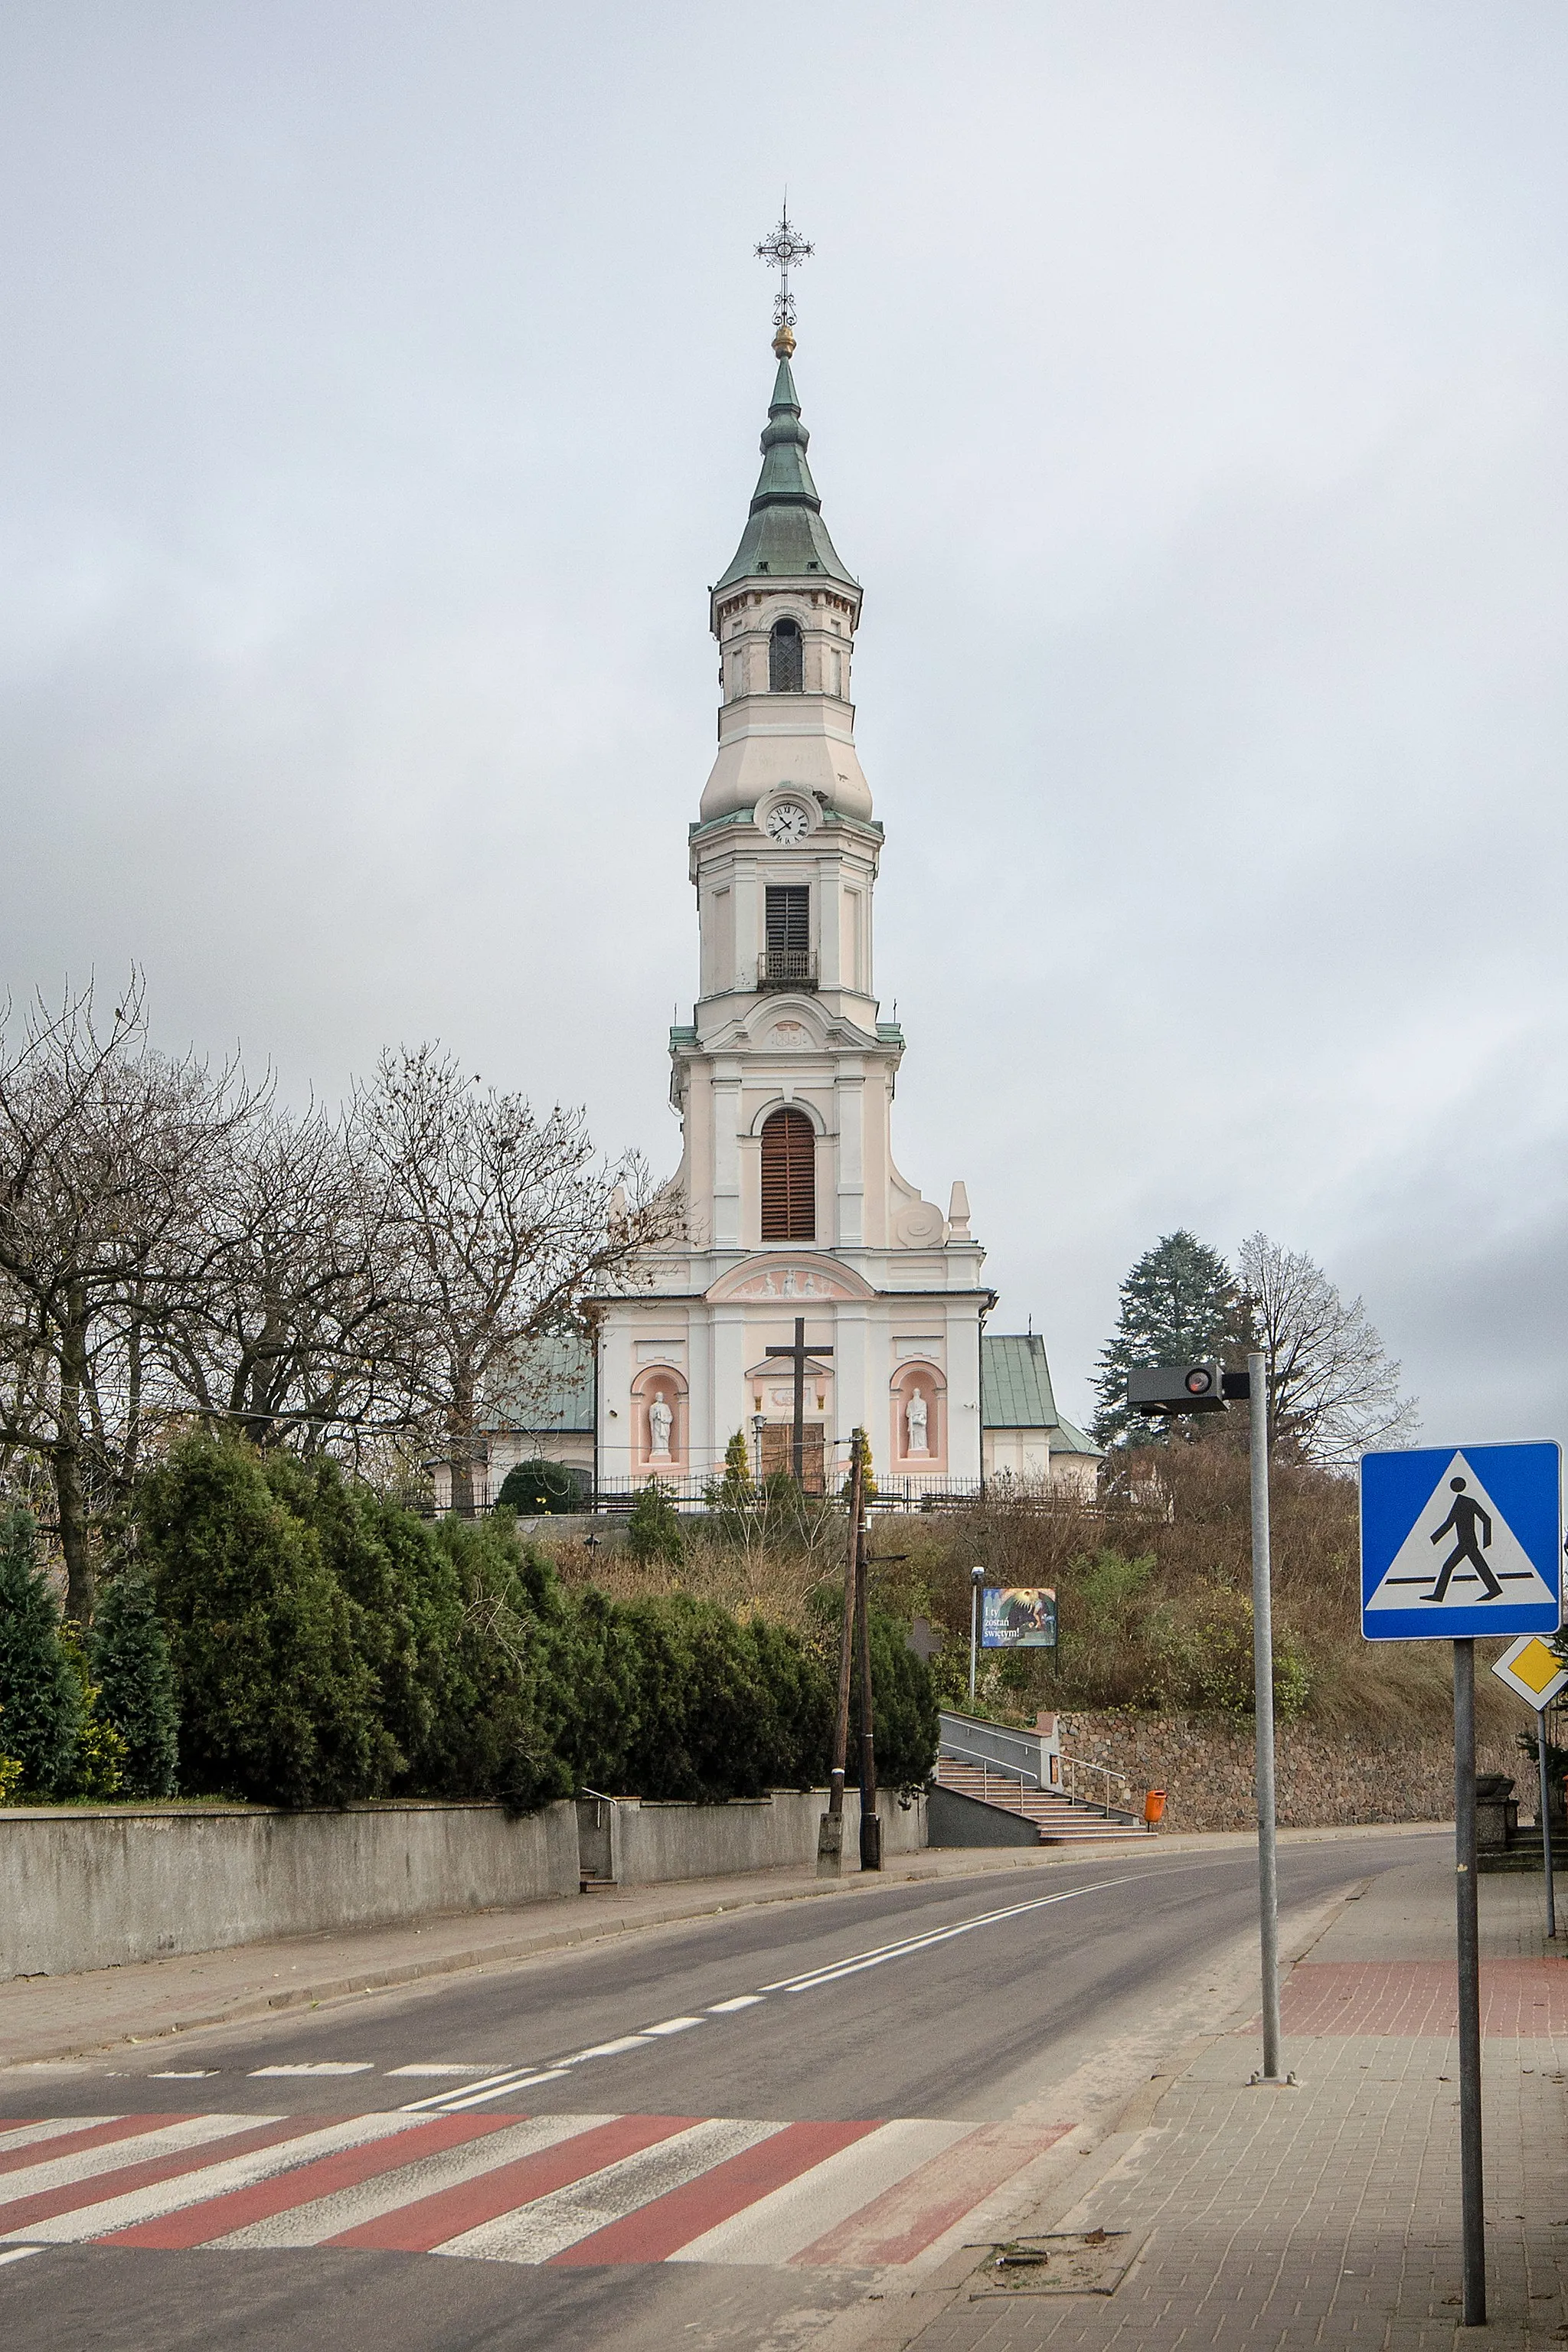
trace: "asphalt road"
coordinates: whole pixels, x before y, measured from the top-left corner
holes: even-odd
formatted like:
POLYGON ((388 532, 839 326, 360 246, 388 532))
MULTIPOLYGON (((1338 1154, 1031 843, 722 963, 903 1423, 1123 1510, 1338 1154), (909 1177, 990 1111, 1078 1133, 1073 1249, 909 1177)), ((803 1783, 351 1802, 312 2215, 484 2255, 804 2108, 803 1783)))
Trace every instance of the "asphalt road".
MULTIPOLYGON (((1091 1858, 1039 1874, 901 1885, 844 1902, 809 1898, 607 1939, 605 1944, 232 2028, 191 2033, 108 2060, 0 2074, 0 2117, 59 2121, 65 2148, 122 2128, 68 2121, 134 2116, 220 2167, 222 2132, 247 2149, 269 2129, 322 2133, 354 2147, 322 2161, 315 2232, 267 2206, 276 2189, 237 2189, 200 2225, 166 2217, 167 2188, 103 2209, 96 2233, 134 2225, 140 2239, 116 2245, 66 2242, 84 2198, 72 2167, 131 2162, 110 2150, 47 2161, 48 2138, 0 2147, 0 2338, 15 2352, 124 2352, 222 2344, 227 2352, 577 2352, 677 2345, 796 2352, 837 2309, 864 2296, 877 2264, 868 2248, 912 2247, 967 2165, 984 2188, 1024 2158, 1026 2127, 1097 2054, 1139 2029, 1255 1923, 1256 1864, 1242 1852, 1091 1858), (486 2163, 516 2147, 512 2203, 474 2204, 475 2134, 490 2140, 486 2163), (616 2219, 656 2195, 668 2240, 699 2247, 668 2259, 642 2218, 616 2219), (563 2147, 600 2148, 590 2211, 563 2147), (397 2191, 386 2188, 388 2132, 421 2162, 397 2191), (879 2238, 842 2218, 882 2190, 879 2238), (405 2250, 473 2228, 457 2260, 405 2250), (363 2186, 367 2133, 381 2173, 363 2186), (813 2249, 778 2256, 805 2229, 813 2249), (822 2170, 780 2189, 809 2160, 822 2170), (469 2168, 455 2190, 441 2166, 469 2168), (436 2216, 411 2234, 408 2212, 436 2216)), ((1289 1845, 1281 1852, 1281 1907, 1300 1910, 1415 1853, 1409 1836, 1289 1845)), ((203 2198, 229 2189, 221 2168, 202 2182, 203 2198)))

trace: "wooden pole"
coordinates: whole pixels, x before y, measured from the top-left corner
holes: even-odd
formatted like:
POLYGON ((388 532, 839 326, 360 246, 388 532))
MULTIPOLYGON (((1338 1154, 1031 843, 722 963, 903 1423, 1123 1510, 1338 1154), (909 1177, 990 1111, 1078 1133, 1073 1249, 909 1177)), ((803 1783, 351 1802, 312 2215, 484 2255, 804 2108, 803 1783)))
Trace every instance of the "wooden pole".
POLYGON ((868 1564, 866 1533, 861 1514, 856 1510, 856 1609, 860 1663, 860 1855, 862 1870, 881 1869, 881 1836, 877 1798, 871 1663, 868 1631, 868 1564))
POLYGON ((862 1480, 863 1432, 858 1428, 853 1433, 847 1513, 847 1536, 837 1693, 834 1725, 828 1811, 819 1821, 818 1874, 834 1874, 842 1869, 843 1820, 851 1674, 853 1655, 862 1480))

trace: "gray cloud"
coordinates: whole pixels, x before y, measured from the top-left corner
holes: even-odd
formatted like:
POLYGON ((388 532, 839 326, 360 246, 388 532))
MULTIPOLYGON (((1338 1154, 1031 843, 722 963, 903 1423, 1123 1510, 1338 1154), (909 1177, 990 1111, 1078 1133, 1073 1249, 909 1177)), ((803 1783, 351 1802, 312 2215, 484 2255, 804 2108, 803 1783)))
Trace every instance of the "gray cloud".
POLYGON ((714 686, 703 593, 739 535, 769 383, 766 280, 748 254, 784 183, 820 252, 801 279, 800 383, 833 534, 868 590, 858 679, 861 750, 889 839, 879 903, 879 982, 910 1034, 897 1130, 901 1164, 934 1197, 964 1175, 1009 1327, 1033 1310, 1077 1408, 1130 1258, 1178 1222, 1226 1246, 1259 1224, 1363 1293, 1437 1434, 1564 1433, 1563 789, 1564 23, 1547 6, 1236 5, 797 8, 787 30, 704 5, 676 12, 342 0, 132 6, 65 4, 12 9, 0 30, 0 680, 3 964, 13 992, 144 961, 163 1034, 275 1058, 289 1092, 335 1094, 387 1039, 441 1034, 488 1076, 587 1103, 601 1139, 673 1158, 662 1033, 696 978, 684 836, 710 758, 714 686))

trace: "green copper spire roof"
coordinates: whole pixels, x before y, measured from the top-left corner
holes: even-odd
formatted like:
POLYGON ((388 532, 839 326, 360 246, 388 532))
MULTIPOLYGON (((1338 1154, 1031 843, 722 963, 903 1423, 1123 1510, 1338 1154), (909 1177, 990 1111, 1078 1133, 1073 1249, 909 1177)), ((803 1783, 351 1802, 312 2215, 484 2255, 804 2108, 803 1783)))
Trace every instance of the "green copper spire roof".
POLYGON ((786 348, 781 350, 768 421, 762 436, 763 466, 737 554, 716 585, 721 590, 753 574, 796 577, 822 574, 849 585, 858 584, 837 556, 821 516, 821 504, 805 458, 809 435, 804 425, 786 348))

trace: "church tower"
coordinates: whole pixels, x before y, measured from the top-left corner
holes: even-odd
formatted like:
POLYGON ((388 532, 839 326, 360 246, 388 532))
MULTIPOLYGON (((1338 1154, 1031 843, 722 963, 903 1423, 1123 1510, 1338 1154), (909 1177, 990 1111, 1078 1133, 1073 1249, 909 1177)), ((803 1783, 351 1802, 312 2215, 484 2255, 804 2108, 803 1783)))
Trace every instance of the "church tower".
MULTIPOLYGON (((877 1478, 937 1488, 981 1477, 981 1323, 991 1304, 963 1183, 953 1182, 946 1213, 900 1175, 891 1156, 890 1115, 904 1037, 880 1015, 875 989, 873 903, 884 836, 856 750, 852 667, 863 593, 831 541, 807 459, 808 437, 791 366, 795 345, 786 273, 776 307, 775 377, 762 443, 763 466, 736 553, 710 595, 710 625, 720 648, 718 752, 688 839, 699 926, 699 992, 690 1024, 670 1031, 671 1101, 681 1120, 680 1234, 644 1267, 645 1286, 604 1304, 599 1332, 597 1454, 602 1481, 661 1476, 684 1483, 716 1475, 738 1430, 753 1469, 792 1466, 795 1362, 783 1354, 805 1323, 804 1469, 808 1485, 842 1478, 855 1426, 868 1431, 877 1478)), ((762 252, 788 265, 807 253, 786 219, 762 252)))

